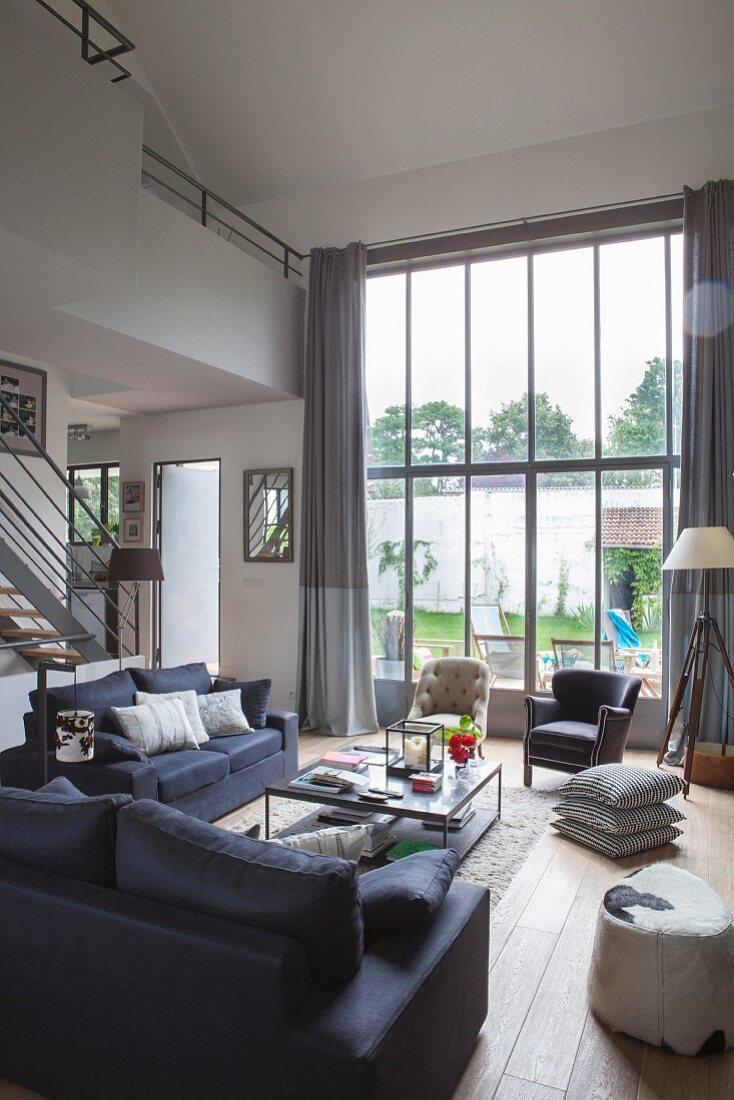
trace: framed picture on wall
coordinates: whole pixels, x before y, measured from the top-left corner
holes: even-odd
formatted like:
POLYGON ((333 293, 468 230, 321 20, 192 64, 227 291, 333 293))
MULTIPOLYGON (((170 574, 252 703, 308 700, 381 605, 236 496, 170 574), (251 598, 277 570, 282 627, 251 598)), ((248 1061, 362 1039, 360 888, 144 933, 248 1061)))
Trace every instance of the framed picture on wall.
POLYGON ((34 435, 42 447, 46 446, 46 422, 47 376, 45 371, 0 360, 0 434, 2 438, 2 450, 10 449, 21 454, 37 456, 38 452, 22 428, 34 435))
POLYGON ((126 542, 141 542, 143 538, 143 516, 138 517, 128 517, 124 518, 123 529, 123 540, 126 542))
POLYGON ((129 481, 123 482, 122 491, 122 509, 123 513, 142 513, 145 509, 145 481, 129 481))

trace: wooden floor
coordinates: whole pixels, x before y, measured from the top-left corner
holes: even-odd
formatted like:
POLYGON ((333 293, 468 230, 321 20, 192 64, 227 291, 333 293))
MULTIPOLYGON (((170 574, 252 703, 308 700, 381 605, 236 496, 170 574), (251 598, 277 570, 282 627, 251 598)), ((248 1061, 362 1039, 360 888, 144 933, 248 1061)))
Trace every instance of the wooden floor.
MULTIPOLYGON (((620 1100, 725 1100, 734 1097, 734 1053, 693 1059, 673 1056, 628 1038, 607 1032, 588 1010, 585 986, 597 912, 603 892, 620 876, 644 864, 666 859, 703 878, 734 907, 734 795, 695 786, 683 810, 687 815, 682 839, 647 856, 615 862, 585 850, 548 828, 493 914, 490 947, 490 1013, 454 1095, 454 1100, 620 1100)), ((521 747, 518 741, 492 740, 484 756, 503 761, 503 782, 508 786, 522 785, 521 747)), ((308 733, 301 738, 301 763, 305 764, 341 742, 308 733)), ((36 1095, 0 1079, 0 1100, 31 1098, 36 1095)), ((556 790, 564 776, 535 769, 535 785, 556 790)), ((261 799, 221 820, 223 825, 256 812, 261 807, 261 799)), ((628 762, 654 767, 653 754, 631 751, 624 757, 628 762)))

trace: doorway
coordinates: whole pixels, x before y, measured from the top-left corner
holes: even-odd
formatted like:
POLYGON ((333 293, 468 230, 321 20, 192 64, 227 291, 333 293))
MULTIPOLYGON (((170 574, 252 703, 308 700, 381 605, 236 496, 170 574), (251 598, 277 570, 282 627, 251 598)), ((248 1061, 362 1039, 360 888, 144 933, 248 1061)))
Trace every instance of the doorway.
POLYGON ((159 667, 170 667, 202 660, 214 675, 219 671, 220 645, 220 485, 221 463, 219 459, 158 463, 155 470, 156 501, 155 524, 156 540, 161 556, 165 580, 156 586, 155 618, 156 662, 159 667))

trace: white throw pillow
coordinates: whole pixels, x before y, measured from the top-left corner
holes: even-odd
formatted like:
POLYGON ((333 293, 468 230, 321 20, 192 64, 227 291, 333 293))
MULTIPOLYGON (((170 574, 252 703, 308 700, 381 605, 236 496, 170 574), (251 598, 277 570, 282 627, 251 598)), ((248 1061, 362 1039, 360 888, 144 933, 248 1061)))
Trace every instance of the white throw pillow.
POLYGON ((149 756, 186 749, 199 749, 198 744, 180 699, 172 699, 168 700, 159 698, 159 701, 126 708, 112 708, 126 737, 137 747, 149 756))
POLYGON ((134 696, 136 705, 151 703, 162 700, 180 699, 183 705, 186 716, 199 746, 205 743, 210 739, 200 718, 196 692, 192 690, 157 694, 137 691, 134 696))
POLYGON ((200 717, 208 737, 219 737, 236 735, 251 732, 251 727, 242 710, 240 688, 224 692, 213 692, 209 694, 197 696, 197 703, 200 717))
POLYGON ((281 838, 274 838, 274 842, 299 850, 303 850, 323 855, 340 857, 349 860, 358 861, 373 827, 372 825, 352 825, 352 826, 328 828, 281 838))

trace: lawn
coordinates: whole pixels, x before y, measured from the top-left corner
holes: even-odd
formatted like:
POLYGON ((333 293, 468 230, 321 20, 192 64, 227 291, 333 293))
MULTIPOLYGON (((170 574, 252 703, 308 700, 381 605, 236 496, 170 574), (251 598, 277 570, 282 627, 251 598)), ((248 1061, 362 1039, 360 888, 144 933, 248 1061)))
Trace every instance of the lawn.
MULTIPOLYGON (((453 642, 462 642, 464 635, 464 620, 462 614, 454 612, 443 612, 420 609, 414 611, 414 637, 418 643, 425 640, 453 642)), ((538 651, 552 651, 551 638, 580 640, 593 638, 593 634, 575 616, 542 616, 537 621, 536 647, 538 651)), ((523 636, 525 632, 524 616, 510 613, 507 617, 511 635, 523 636)), ((660 637, 654 632, 638 632, 642 645, 651 647, 656 640, 659 647, 661 643, 660 637)), ((373 623, 386 613, 381 609, 373 609, 371 613, 373 623)))

